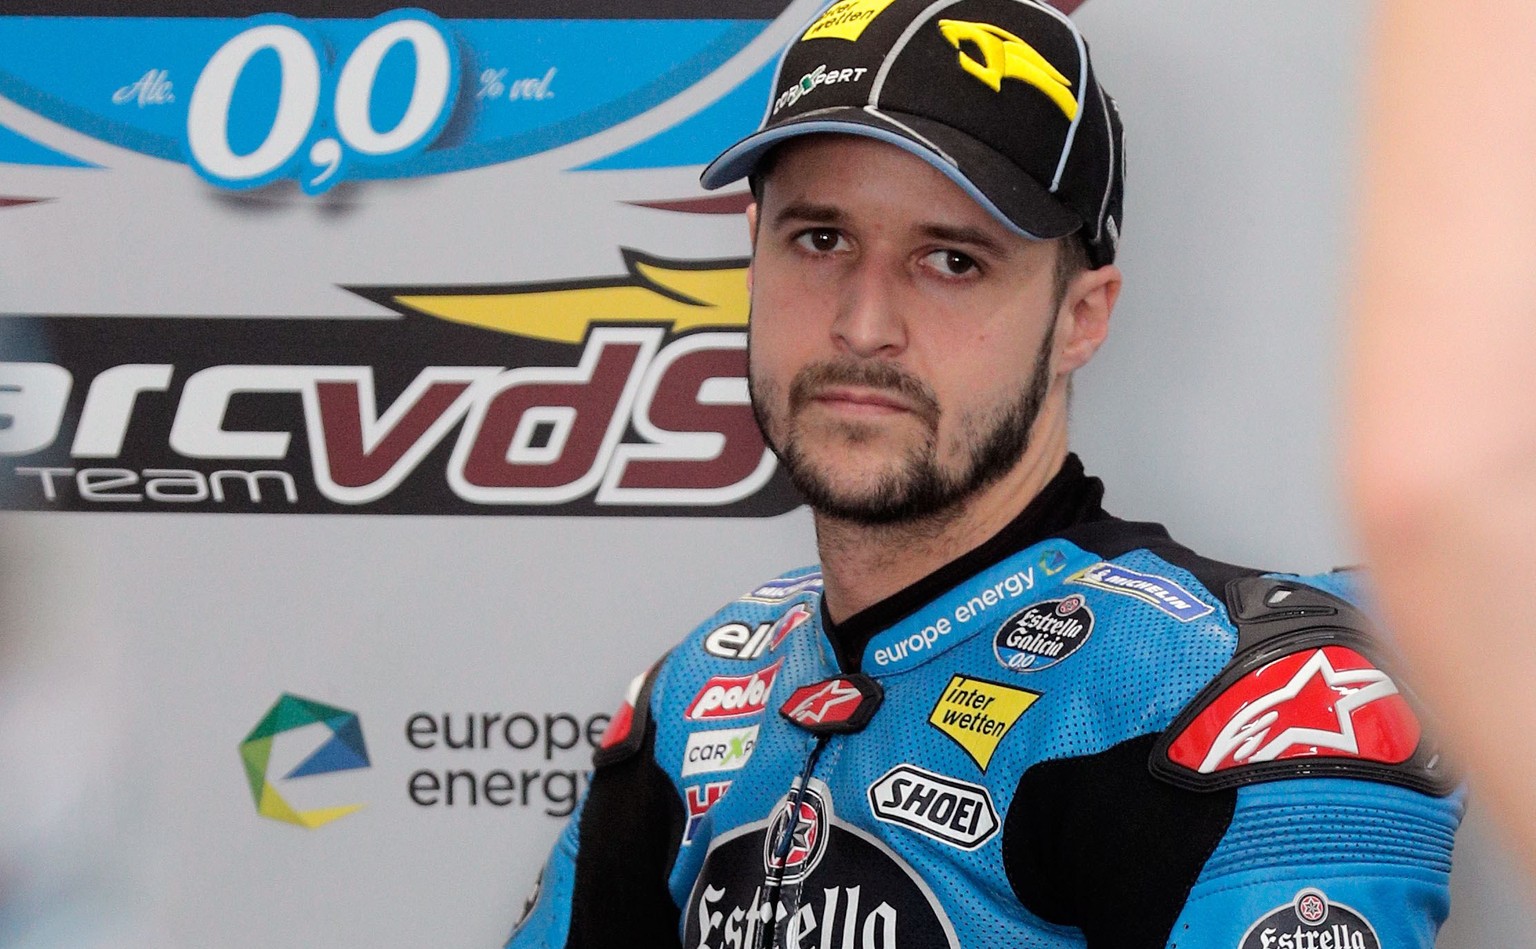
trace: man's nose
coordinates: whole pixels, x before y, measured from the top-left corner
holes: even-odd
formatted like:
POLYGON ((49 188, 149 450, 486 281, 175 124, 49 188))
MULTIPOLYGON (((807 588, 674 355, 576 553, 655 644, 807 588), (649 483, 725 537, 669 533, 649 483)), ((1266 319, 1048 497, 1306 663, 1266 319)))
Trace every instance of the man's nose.
POLYGON ((866 258, 850 269, 841 291, 837 316, 831 329, 834 340, 841 349, 851 355, 866 358, 891 356, 903 351, 907 343, 906 329, 900 308, 900 285, 902 277, 877 261, 866 258))

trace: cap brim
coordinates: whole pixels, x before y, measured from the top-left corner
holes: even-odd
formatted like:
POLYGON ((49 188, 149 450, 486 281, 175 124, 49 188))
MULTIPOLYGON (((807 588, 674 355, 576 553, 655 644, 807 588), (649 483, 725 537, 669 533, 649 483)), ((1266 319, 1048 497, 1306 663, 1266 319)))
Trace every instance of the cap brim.
POLYGON ((701 185, 710 191, 750 175, 768 150, 791 138, 813 134, 844 134, 870 138, 890 144, 926 161, 1011 230, 1030 240, 1061 238, 1080 229, 1084 222, 1024 171, 988 145, 945 124, 910 114, 848 106, 815 111, 775 124, 734 144, 707 166, 701 176, 701 185))

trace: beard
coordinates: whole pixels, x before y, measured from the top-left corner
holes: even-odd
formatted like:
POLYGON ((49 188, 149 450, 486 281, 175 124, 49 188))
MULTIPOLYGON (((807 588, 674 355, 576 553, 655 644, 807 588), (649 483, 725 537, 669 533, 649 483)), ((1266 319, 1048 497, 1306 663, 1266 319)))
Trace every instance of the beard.
MULTIPOLYGON (((1049 388, 1049 358, 1053 334, 1047 333, 1036 356, 1029 380, 1015 400, 961 418, 962 460, 955 470, 944 469, 938 461, 939 404, 931 388, 892 363, 845 359, 815 363, 801 370, 792 381, 785 418, 774 418, 777 390, 749 371, 751 399, 758 428, 805 500, 816 512, 860 525, 877 526, 933 520, 958 511, 962 503, 1012 469, 1029 446, 1030 433, 1049 388), (802 411, 822 389, 837 385, 852 385, 892 391, 913 407, 925 433, 869 486, 850 490, 837 487, 830 466, 810 456, 798 421, 802 411)), ((852 446, 876 438, 875 427, 851 422, 841 427, 838 435, 852 446)))

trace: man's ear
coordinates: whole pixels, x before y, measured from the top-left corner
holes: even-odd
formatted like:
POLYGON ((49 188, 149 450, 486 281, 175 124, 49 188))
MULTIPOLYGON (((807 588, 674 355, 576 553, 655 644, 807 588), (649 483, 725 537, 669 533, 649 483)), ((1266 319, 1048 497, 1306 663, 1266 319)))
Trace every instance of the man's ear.
POLYGON ((1095 269, 1085 269, 1076 274, 1070 281, 1058 312, 1057 330, 1061 345, 1057 355, 1056 372, 1069 373, 1087 364, 1107 338, 1110 318, 1122 285, 1122 274, 1118 267, 1111 264, 1095 269))

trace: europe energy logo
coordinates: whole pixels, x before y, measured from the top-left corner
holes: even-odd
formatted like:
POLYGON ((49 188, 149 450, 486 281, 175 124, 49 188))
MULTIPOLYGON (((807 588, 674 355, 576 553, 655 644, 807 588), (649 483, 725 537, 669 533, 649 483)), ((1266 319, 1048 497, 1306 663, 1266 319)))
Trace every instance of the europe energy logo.
POLYGON ((285 692, 240 744, 240 754, 258 813, 264 817, 314 829, 361 809, 365 804, 358 803, 301 810, 295 808, 279 794, 268 775, 275 739, 284 734, 320 725, 330 732, 329 737, 282 776, 282 781, 370 767, 370 763, 358 715, 353 712, 285 692))

